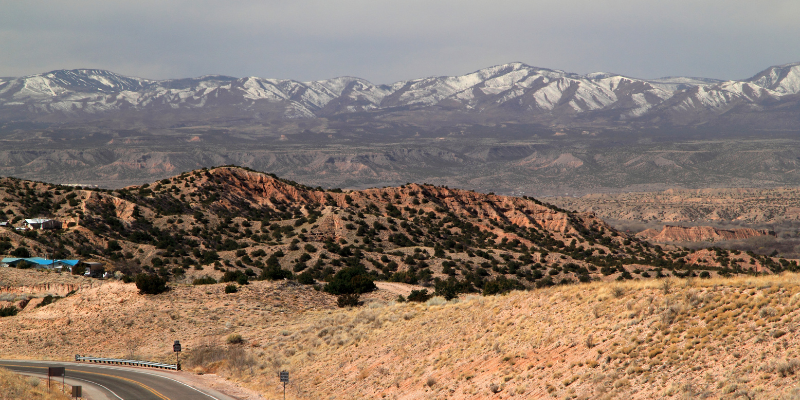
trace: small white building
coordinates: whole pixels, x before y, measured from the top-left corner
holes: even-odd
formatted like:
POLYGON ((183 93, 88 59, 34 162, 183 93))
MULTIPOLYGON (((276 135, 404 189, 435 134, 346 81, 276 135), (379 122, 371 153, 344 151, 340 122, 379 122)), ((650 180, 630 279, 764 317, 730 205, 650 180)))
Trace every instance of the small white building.
POLYGON ((35 218, 33 219, 25 219, 25 227, 32 230, 57 229, 61 228, 61 223, 57 220, 41 218, 35 218))

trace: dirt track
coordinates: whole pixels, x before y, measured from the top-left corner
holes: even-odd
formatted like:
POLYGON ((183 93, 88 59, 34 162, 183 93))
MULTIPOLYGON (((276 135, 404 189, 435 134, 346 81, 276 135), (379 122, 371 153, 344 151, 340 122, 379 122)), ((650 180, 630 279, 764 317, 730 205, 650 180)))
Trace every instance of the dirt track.
POLYGON ((383 290, 399 295, 408 296, 412 290, 421 290, 426 289, 430 292, 432 292, 432 289, 417 285, 412 285, 403 283, 389 282, 375 282, 376 286, 381 290, 383 290))

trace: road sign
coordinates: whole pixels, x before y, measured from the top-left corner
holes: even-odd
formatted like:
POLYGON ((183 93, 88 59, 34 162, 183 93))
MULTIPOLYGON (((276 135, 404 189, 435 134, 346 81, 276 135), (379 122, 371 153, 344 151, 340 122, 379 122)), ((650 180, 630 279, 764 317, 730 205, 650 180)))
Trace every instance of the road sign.
POLYGON ((290 382, 289 381, 289 373, 286 371, 281 371, 279 374, 280 380, 283 384, 284 392, 284 400, 285 400, 286 383, 290 382))
POLYGON ((176 354, 176 366, 177 370, 181 370, 181 368, 179 360, 179 354, 181 351, 181 345, 179 341, 175 339, 173 346, 173 350, 176 354))
POLYGON ((72 397, 77 398, 82 397, 82 386, 72 386, 72 397))
POLYGON ((65 371, 65 367, 48 367, 48 392, 50 388, 50 378, 54 376, 61 376, 62 378, 62 386, 64 383, 65 371))

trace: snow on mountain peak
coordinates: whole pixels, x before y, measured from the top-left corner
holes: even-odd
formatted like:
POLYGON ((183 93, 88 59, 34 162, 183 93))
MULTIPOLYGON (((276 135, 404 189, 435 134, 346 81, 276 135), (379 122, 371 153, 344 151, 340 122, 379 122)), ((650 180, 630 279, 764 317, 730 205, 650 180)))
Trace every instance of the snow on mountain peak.
POLYGON ((795 94, 800 92, 800 63, 792 63, 778 66, 774 66, 767 69, 747 80, 757 85, 773 91, 782 95, 795 94))
POLYGON ((240 78, 218 75, 158 81, 122 76, 109 71, 93 69, 58 70, 36 75, 0 80, 0 107, 26 105, 37 112, 96 113, 125 109, 142 109, 159 108, 172 110, 218 106, 247 110, 256 107, 271 107, 287 118, 308 118, 396 107, 426 107, 441 104, 468 112, 502 107, 522 113, 555 115, 607 111, 622 118, 644 117, 655 110, 671 110, 675 112, 720 112, 742 102, 758 102, 765 98, 776 99, 800 92, 800 63, 771 67, 746 81, 723 81, 704 78, 672 77, 644 80, 606 72, 595 72, 584 75, 513 62, 484 68, 464 75, 429 77, 397 82, 390 85, 376 85, 361 78, 346 76, 309 82, 252 77, 240 78))

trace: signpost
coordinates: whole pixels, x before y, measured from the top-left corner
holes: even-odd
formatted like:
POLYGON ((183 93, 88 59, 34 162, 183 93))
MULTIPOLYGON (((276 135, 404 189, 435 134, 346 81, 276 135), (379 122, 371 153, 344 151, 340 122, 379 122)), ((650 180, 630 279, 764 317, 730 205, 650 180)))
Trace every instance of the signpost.
POLYGON ((82 397, 82 386, 72 386, 72 396, 76 399, 82 397))
POLYGON ((48 392, 50 389, 50 378, 54 376, 61 376, 62 378, 62 388, 64 384, 65 370, 65 368, 63 367, 49 367, 48 370, 48 392))
POLYGON ((179 361, 179 354, 181 351, 181 345, 179 341, 175 339, 173 346, 173 350, 176 354, 176 364, 177 370, 181 370, 180 364, 179 361))
POLYGON ((280 382, 284 383, 283 384, 284 394, 284 400, 285 400, 285 393, 286 383, 290 382, 289 381, 289 373, 286 371, 281 371, 279 374, 280 382))

